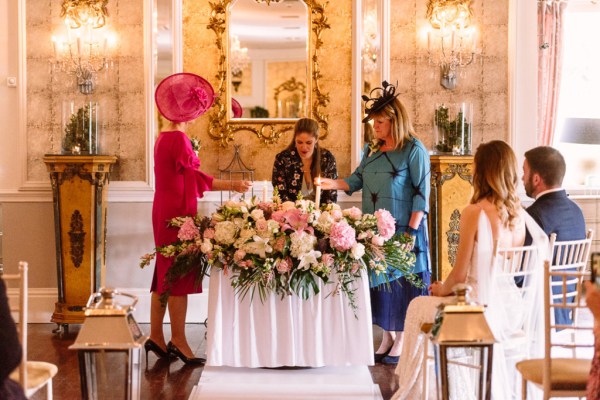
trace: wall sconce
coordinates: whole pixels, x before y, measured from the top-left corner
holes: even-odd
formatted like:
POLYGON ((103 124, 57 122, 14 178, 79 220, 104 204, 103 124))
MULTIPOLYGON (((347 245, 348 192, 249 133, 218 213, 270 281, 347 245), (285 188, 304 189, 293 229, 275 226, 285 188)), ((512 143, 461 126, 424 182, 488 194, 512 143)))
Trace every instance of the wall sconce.
POLYGON ((230 65, 232 78, 231 80, 235 91, 237 92, 242 81, 243 69, 247 67, 250 62, 247 52, 249 50, 245 47, 241 47, 239 39, 236 35, 232 35, 231 39, 230 56, 230 65))
POLYGON ((428 4, 427 17, 433 29, 427 32, 427 51, 429 64, 439 66, 441 75, 441 85, 446 88, 452 90, 457 86, 457 69, 465 67, 473 62, 477 49, 477 33, 474 27, 469 27, 473 14, 470 6, 471 0, 430 0, 428 4))
POLYGON ((54 69, 74 75, 77 79, 78 90, 83 94, 92 94, 95 88, 97 73, 107 69, 112 65, 109 55, 109 48, 114 47, 114 36, 106 32, 105 24, 108 13, 106 6, 109 0, 63 0, 61 15, 64 20, 67 31, 67 38, 52 37, 53 47, 53 57, 52 64, 54 69), (104 30, 103 36, 99 33, 104 30))

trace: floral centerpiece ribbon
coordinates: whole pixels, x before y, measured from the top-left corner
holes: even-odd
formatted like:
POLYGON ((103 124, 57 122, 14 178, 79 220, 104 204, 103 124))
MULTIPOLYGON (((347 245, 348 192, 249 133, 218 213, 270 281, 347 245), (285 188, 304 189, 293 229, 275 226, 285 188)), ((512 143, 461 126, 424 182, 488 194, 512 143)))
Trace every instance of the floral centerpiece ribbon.
POLYGON ((259 294, 262 301, 271 293, 285 296, 294 294, 306 299, 319 292, 318 279, 326 283, 332 281, 332 275, 337 275, 336 285, 332 289, 332 294, 341 292, 347 296, 350 306, 355 309, 353 282, 358 279, 363 268, 376 274, 385 274, 389 267, 400 270, 408 281, 415 286, 423 287, 423 282, 412 272, 416 257, 412 250, 412 237, 403 235, 395 235, 395 219, 387 210, 381 209, 372 214, 363 213, 356 207, 342 210, 337 204, 327 204, 318 209, 312 201, 300 199, 295 202, 280 202, 276 195, 273 202, 260 202, 254 197, 248 200, 228 201, 222 205, 211 216, 177 217, 170 221, 171 225, 179 228, 178 241, 169 245, 156 248, 154 252, 143 256, 140 265, 143 269, 159 253, 166 257, 173 257, 173 263, 166 277, 164 302, 169 293, 168 287, 178 278, 196 270, 198 285, 211 268, 218 268, 228 277, 237 293, 242 296, 259 294))

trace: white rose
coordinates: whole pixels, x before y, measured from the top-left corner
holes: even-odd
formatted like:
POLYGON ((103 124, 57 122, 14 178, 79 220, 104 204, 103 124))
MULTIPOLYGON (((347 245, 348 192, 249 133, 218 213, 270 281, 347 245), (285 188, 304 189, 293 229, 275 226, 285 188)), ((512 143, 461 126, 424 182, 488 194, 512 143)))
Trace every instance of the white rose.
POLYGON ((374 235, 371 240, 371 243, 374 245, 379 246, 383 246, 385 242, 385 239, 379 235, 374 235))
POLYGON ((256 208, 250 214, 252 218, 256 221, 261 220, 259 219, 264 219, 264 214, 263 210, 256 208))
POLYGON ((209 239, 204 239, 204 240, 200 246, 200 249, 203 254, 206 254, 212 251, 213 247, 213 246, 209 239))
POLYGON ((364 245, 360 243, 356 243, 351 249, 351 254, 353 258, 357 260, 361 258, 365 253, 365 247, 364 245))

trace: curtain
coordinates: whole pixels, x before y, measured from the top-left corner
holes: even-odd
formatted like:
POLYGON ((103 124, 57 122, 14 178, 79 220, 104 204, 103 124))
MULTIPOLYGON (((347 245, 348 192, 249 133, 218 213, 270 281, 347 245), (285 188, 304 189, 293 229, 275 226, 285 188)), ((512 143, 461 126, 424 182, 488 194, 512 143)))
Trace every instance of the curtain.
POLYGON ((567 4, 567 0, 538 0, 538 36, 539 40, 538 57, 538 98, 537 139, 538 145, 552 145, 555 131, 561 72, 563 50, 562 46, 563 30, 563 17, 567 4))

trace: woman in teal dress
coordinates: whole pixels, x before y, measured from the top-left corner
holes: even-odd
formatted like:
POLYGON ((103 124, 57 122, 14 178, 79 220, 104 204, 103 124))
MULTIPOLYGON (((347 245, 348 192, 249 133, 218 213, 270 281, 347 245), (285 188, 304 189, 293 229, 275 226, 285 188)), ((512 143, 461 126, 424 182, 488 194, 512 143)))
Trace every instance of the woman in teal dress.
POLYGON ((396 232, 412 236, 414 240, 413 251, 416 255, 416 262, 413 271, 425 284, 423 288, 417 288, 409 283, 396 269, 388 268, 387 277, 370 274, 371 302, 373 322, 384 330, 383 339, 375 354, 375 361, 392 364, 397 363, 402 347, 402 335, 406 310, 411 300, 418 296, 427 295, 427 289, 430 279, 430 262, 426 215, 429 209, 430 179, 430 163, 428 151, 416 137, 405 107, 397 97, 394 86, 384 81, 382 87, 373 90, 381 92, 380 96, 370 98, 363 95, 366 105, 364 123, 373 120, 373 130, 374 138, 371 144, 365 146, 361 163, 350 177, 338 180, 322 179, 322 188, 344 190, 350 194, 362 189, 362 210, 366 213, 372 213, 379 209, 387 209, 396 218, 396 232))

